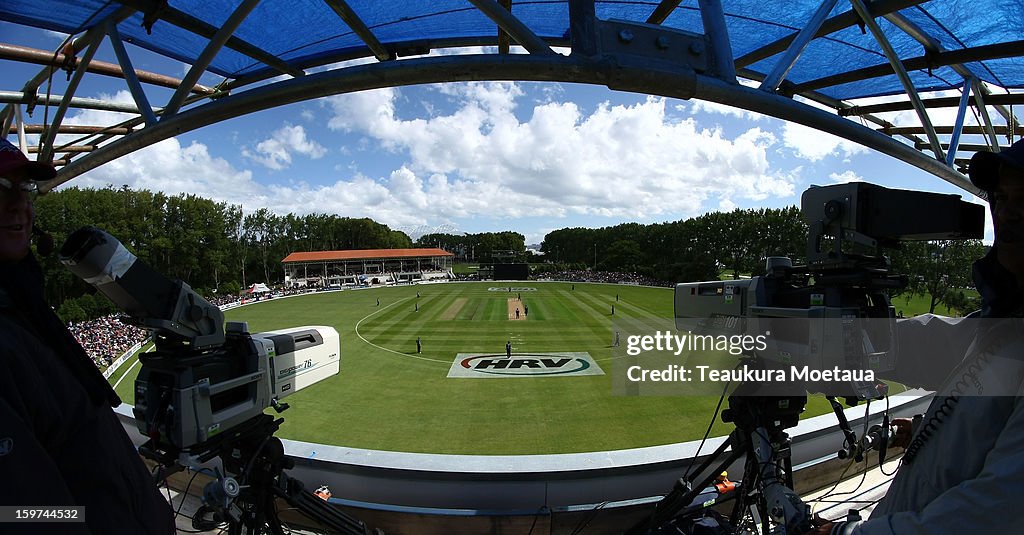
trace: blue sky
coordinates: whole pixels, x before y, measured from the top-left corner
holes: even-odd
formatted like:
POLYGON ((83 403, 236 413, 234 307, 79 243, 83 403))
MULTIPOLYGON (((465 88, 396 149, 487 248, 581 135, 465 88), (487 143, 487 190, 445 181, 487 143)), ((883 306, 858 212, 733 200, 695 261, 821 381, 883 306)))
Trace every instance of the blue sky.
MULTIPOLYGON (((529 83, 468 83, 398 88, 328 97, 245 116, 173 138, 105 165, 71 181, 69 186, 96 187, 111 185, 197 195, 242 206, 247 213, 264 206, 280 214, 314 212, 371 218, 416 236, 425 232, 478 232, 512 230, 525 234, 528 243, 539 243, 548 231, 569 226, 597 227, 629 222, 647 223, 678 220, 721 209, 798 205, 800 195, 809 185, 863 180, 887 186, 960 194, 970 201, 972 196, 921 170, 834 136, 745 111, 699 101, 685 101, 618 92, 595 86, 529 83)), ((47 50, 57 49, 64 36, 0 23, 0 41, 47 50)), ((133 102, 122 80, 88 74, 76 95, 133 102)), ((129 46, 136 68, 183 76, 189 66, 129 46)), ((124 119, 116 113, 71 110, 65 124, 107 125, 124 119)), ((15 90, 41 67, 0 62, 7 83, 0 89, 15 90)), ((171 90, 146 86, 150 101, 158 107, 168 100, 171 90)), ((51 93, 64 94, 67 83, 61 71, 53 76, 51 93)), ((116 63, 112 50, 104 44, 96 58, 116 63)), ((39 123, 44 109, 40 106, 26 123, 39 123)), ((211 86, 221 80, 209 75, 200 81, 211 86)))

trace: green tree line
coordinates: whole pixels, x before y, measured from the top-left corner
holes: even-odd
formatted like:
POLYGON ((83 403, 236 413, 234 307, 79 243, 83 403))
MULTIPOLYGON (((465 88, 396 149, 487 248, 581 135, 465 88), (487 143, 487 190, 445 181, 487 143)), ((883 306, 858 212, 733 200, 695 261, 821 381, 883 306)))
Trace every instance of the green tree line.
POLYGON ((495 251, 510 251, 519 259, 526 253, 525 236, 520 233, 509 231, 501 232, 488 232, 472 234, 457 234, 436 233, 426 234, 416 239, 416 247, 440 248, 455 254, 457 261, 478 262, 491 262, 495 251))
MULTIPOLYGON (((166 277, 184 280, 204 296, 234 294, 255 282, 278 283, 283 280, 282 259, 292 252, 355 249, 438 247, 454 253, 461 259, 488 262, 496 251, 525 252, 525 236, 512 231, 471 234, 427 234, 412 242, 408 235, 366 218, 351 218, 328 214, 278 215, 265 208, 246 214, 242 207, 189 195, 174 195, 109 187, 102 189, 68 188, 42 196, 35 203, 37 224, 52 235, 58 248, 71 233, 85 225, 98 226, 116 237, 132 252, 166 277)), ((752 209, 710 213, 686 220, 653 224, 626 223, 597 229, 567 228, 546 234, 541 247, 545 260, 556 269, 563 267, 634 272, 660 280, 679 282, 715 279, 723 273, 736 279, 741 274, 761 274, 767 256, 788 256, 798 264, 804 261, 808 229, 798 207, 775 209, 752 209)), ((910 282, 905 292, 929 297, 932 312, 939 303, 967 313, 977 307, 976 296, 969 291, 971 262, 985 253, 979 240, 906 243, 890 255, 895 272, 907 274, 910 282)), ((113 305, 71 274, 53 254, 39 258, 47 279, 46 298, 66 321, 85 319, 113 311, 113 305)))
MULTIPOLYGON (((545 236, 542 247, 546 260, 556 265, 597 270, 634 272, 660 280, 674 282, 688 282, 717 279, 723 274, 737 279, 741 274, 762 275, 766 258, 770 256, 787 256, 797 264, 805 263, 808 235, 808 227, 799 209, 792 206, 779 209, 749 209, 710 213, 686 220, 648 225, 629 223, 603 228, 568 228, 553 231, 545 236)), ((930 313, 940 305, 965 314, 979 308, 980 303, 972 287, 971 268, 973 261, 985 255, 985 247, 980 240, 944 240, 924 242, 904 242, 896 249, 883 251, 891 261, 892 272, 907 275, 908 286, 893 293, 892 298, 902 294, 927 297, 930 313)))
MULTIPOLYGON (((37 225, 52 235, 58 248, 71 233, 86 225, 99 227, 117 238, 136 256, 169 278, 183 280, 203 295, 236 294, 243 288, 256 282, 278 283, 283 280, 282 259, 292 252, 305 251, 412 247, 412 241, 406 234, 366 218, 351 218, 328 214, 278 215, 265 208, 246 214, 241 206, 214 201, 189 194, 175 195, 109 187, 102 189, 67 188, 41 196, 35 203, 37 225)), ((93 298, 92 289, 62 266, 55 253, 40 258, 46 279, 46 297, 66 321, 84 319, 113 311, 113 305, 104 298, 93 298)))
POLYGON ((628 223, 596 229, 570 228, 553 231, 545 236, 541 249, 547 259, 555 263, 611 271, 631 271, 660 280, 681 282, 717 279, 722 269, 735 278, 742 274, 759 273, 763 268, 764 259, 769 256, 789 256, 796 262, 802 260, 806 248, 807 227, 797 207, 778 209, 752 209, 710 213, 694 218, 667 223, 649 224, 628 223))

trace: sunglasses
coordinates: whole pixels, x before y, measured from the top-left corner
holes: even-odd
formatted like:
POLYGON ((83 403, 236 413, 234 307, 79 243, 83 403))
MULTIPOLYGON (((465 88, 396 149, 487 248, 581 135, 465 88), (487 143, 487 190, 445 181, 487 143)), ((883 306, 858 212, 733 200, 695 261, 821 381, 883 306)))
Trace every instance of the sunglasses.
POLYGON ((39 190, 38 185, 35 181, 30 180, 24 181, 12 181, 6 178, 0 177, 0 195, 8 196, 17 191, 24 192, 33 198, 37 195, 39 190))

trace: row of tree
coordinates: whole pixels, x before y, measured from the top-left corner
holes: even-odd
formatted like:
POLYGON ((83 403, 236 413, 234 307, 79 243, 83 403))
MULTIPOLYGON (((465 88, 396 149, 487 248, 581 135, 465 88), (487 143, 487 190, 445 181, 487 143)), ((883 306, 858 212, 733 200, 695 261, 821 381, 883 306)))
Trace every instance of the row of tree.
POLYGON ((797 261, 801 260, 806 247, 807 227, 796 206, 779 209, 738 210, 710 213, 694 218, 672 222, 646 225, 630 223, 596 229, 572 228, 557 230, 546 235, 541 249, 545 256, 556 263, 575 264, 606 271, 629 271, 667 281, 690 281, 715 279, 723 268, 736 277, 741 273, 755 273, 761 270, 766 256, 789 256, 797 261))
MULTIPOLYGON (((526 253, 524 235, 510 231, 460 235, 426 234, 413 243, 408 235, 366 218, 358 219, 322 214, 280 216, 264 208, 245 214, 241 206, 217 202, 192 195, 175 195, 110 187, 103 189, 69 188, 43 196, 36 201, 37 224, 61 244, 72 232, 85 225, 99 226, 123 242, 135 255, 168 277, 182 279, 204 294, 235 294, 254 282, 276 283, 283 280, 282 258, 295 251, 437 247, 453 252, 460 260, 486 262, 526 253)), ((797 207, 777 209, 738 210, 705 214, 691 219, 647 225, 629 223, 597 229, 567 228, 547 233, 541 247, 545 261, 554 265, 608 271, 629 271, 660 280, 677 282, 716 279, 723 270, 732 276, 762 273, 766 256, 788 256, 800 264, 807 246, 807 227, 797 207)), ((984 253, 984 246, 976 240, 910 243, 892 254, 894 270, 911 275, 908 291, 930 297, 932 310, 941 303, 964 311, 975 305, 962 290, 970 286, 970 262, 984 253)), ((83 297, 92 290, 59 264, 55 254, 41 258, 47 281, 46 296, 51 305, 73 310, 72 316, 94 317, 112 307, 106 300, 83 297)))
MULTIPOLYGON (((204 294, 237 294, 240 289, 257 282, 277 282, 283 280, 282 258, 296 251, 391 248, 412 247, 410 236, 369 219, 359 219, 320 214, 279 216, 265 208, 244 215, 241 206, 216 202, 193 195, 174 195, 109 187, 104 189, 68 188, 42 196, 35 203, 37 225, 52 235, 58 246, 74 231, 86 225, 99 227, 114 236, 142 260, 164 275, 185 281, 204 294)), ((78 298, 92 290, 62 266, 54 254, 40 258, 47 281, 46 296, 55 308, 68 300, 78 298)), ((97 309, 82 306, 88 316, 95 315, 97 309)))
MULTIPOLYGON (((808 228, 799 209, 794 206, 780 209, 752 209, 710 213, 695 218, 667 223, 645 225, 630 223, 597 229, 570 228, 553 231, 545 237, 542 247, 546 259, 555 263, 606 271, 628 271, 669 282, 687 282, 718 279, 723 270, 736 279, 742 274, 763 274, 768 256, 788 256, 796 264, 804 263, 808 244, 808 228)), ((893 272, 908 275, 908 286, 893 296, 903 293, 928 297, 931 313, 941 304, 956 312, 967 313, 980 307, 976 294, 972 291, 971 264, 986 253, 981 240, 947 240, 926 242, 904 242, 896 249, 887 251, 893 272)))
POLYGON ((927 242, 906 242, 890 255, 894 272, 908 275, 909 283, 904 292, 929 298, 929 311, 934 313, 939 305, 943 305, 951 310, 964 314, 980 309, 980 298, 973 290, 972 263, 985 254, 986 248, 980 240, 943 240, 927 242))
POLYGON ((415 243, 417 247, 431 248, 441 248, 456 255, 456 261, 475 262, 488 262, 505 259, 505 253, 516 259, 521 260, 526 253, 525 236, 519 233, 510 231, 490 232, 472 234, 459 234, 433 233, 423 235, 417 239, 415 243))

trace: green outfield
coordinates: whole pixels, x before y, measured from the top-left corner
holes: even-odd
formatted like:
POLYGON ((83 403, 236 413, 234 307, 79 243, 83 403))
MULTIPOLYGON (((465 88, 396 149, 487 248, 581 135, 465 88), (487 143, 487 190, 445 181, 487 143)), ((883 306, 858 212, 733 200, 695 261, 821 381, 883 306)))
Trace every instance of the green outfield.
MULTIPOLYGON (((280 436, 298 440, 373 449, 458 454, 531 454, 581 452, 657 445, 701 438, 709 423, 718 398, 614 396, 610 379, 613 337, 611 307, 615 306, 615 318, 669 318, 672 314, 672 290, 620 285, 529 282, 512 283, 513 292, 503 283, 454 283, 320 293, 272 300, 227 311, 228 321, 248 321, 251 333, 304 325, 329 325, 340 331, 342 350, 341 374, 285 398, 290 405, 280 436), (505 342, 511 342, 514 353, 586 352, 605 371, 606 375, 493 379, 448 378, 448 373, 457 354, 505 354, 505 342), (422 341, 422 353, 416 353, 416 338, 422 341), (514 308, 520 308, 521 319, 514 320, 514 308)), ((130 401, 136 365, 118 387, 119 395, 130 401)), ((823 400, 812 400, 811 411, 822 412, 823 400)), ((725 434, 729 427, 716 421, 715 434, 725 434)))

